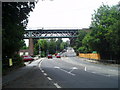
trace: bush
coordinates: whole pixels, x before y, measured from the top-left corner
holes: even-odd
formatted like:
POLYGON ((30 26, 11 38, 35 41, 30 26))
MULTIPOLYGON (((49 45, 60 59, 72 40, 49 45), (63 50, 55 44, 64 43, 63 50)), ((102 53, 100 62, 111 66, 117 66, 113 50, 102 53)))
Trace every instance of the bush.
POLYGON ((16 67, 16 65, 20 65, 20 66, 24 64, 23 58, 21 57, 17 54, 16 53, 13 57, 13 63, 16 67))
POLYGON ((11 58, 3 58, 2 63, 2 69, 3 73, 2 74, 4 75, 11 71, 13 71, 13 70, 18 68, 24 66, 24 62, 22 56, 21 58, 18 54, 14 54, 16 55, 12 56, 12 60, 13 64, 12 66, 9 66, 9 59, 11 58))
POLYGON ((45 57, 46 56, 44 51, 41 52, 41 57, 45 57))
POLYGON ((78 49, 77 51, 81 53, 85 53, 86 51, 85 47, 83 46, 79 48, 78 49))

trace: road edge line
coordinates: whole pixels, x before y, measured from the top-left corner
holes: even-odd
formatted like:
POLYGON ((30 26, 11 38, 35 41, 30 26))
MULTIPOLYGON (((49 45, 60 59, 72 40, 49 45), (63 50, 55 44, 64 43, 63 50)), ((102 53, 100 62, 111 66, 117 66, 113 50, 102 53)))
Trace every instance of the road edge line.
MULTIPOLYGON (((53 85, 55 85, 56 86, 56 88, 63 88, 56 83, 53 82, 53 80, 49 77, 49 79, 48 79, 48 77, 46 77, 48 80, 51 81, 51 83, 53 83, 53 85), (50 80, 49 79, 50 79, 50 80)), ((45 73, 44 70, 42 70, 41 65, 43 60, 42 60, 38 63, 38 66, 40 70, 44 74, 45 73)), ((47 75, 44 75, 47 76, 47 75)))

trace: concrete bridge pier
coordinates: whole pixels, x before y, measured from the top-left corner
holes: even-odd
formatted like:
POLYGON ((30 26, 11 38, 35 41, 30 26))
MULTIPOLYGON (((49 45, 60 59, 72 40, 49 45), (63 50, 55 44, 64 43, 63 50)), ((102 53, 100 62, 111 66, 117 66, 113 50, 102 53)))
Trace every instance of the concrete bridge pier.
POLYGON ((29 38, 29 55, 33 56, 34 54, 34 49, 33 42, 33 38, 29 38))

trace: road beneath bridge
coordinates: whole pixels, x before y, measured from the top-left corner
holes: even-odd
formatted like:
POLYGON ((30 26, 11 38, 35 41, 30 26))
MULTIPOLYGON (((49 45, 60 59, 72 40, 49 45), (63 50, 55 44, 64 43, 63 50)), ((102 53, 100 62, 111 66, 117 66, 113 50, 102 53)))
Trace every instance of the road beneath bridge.
MULTIPOLYGON (((14 80, 5 85, 4 88, 42 88, 114 88, 118 88, 118 67, 114 66, 101 64, 97 63, 93 63, 86 61, 86 59, 78 57, 66 57, 56 58, 54 55, 52 59, 44 58, 36 60, 26 66, 26 70, 27 69, 31 70, 25 74, 24 73, 21 77, 14 80)), ((21 74, 22 72, 22 71, 18 73, 16 74, 21 74)), ((7 79, 3 78, 3 81, 7 79)), ((12 74, 11 77, 12 79, 12 74)), ((13 76, 15 76, 14 74, 13 76)))
POLYGON ((33 39, 45 39, 48 38, 46 39, 55 38, 69 38, 70 40, 70 44, 74 43, 73 40, 74 42, 75 38, 77 38, 78 33, 80 30, 84 30, 82 29, 39 29, 35 30, 25 30, 24 37, 24 39, 29 39, 29 53, 28 51, 29 55, 33 55, 34 50, 33 39))

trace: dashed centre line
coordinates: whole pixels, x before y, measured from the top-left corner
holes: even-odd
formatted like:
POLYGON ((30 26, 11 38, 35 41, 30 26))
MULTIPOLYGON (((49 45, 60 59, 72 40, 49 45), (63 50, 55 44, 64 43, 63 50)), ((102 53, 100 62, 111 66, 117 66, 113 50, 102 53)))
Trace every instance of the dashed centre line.
MULTIPOLYGON (((38 67, 39 65, 39 68, 44 75, 47 76, 47 75, 43 69, 42 71, 41 64, 43 60, 39 63, 38 67)), ((52 83, 58 88, 62 88, 56 83, 54 83, 50 77, 47 77, 48 80, 52 81, 52 83)))
POLYGON ((48 80, 52 80, 49 76, 48 78, 47 76, 48 80))
POLYGON ((42 73, 45 73, 43 72, 45 71, 41 70, 42 73))
POLYGON ((53 84, 58 88, 62 88, 56 83, 53 84))
POLYGON ((86 68, 85 66, 85 71, 87 71, 86 68))
POLYGON ((46 73, 42 73, 46 76, 48 75, 46 73))

